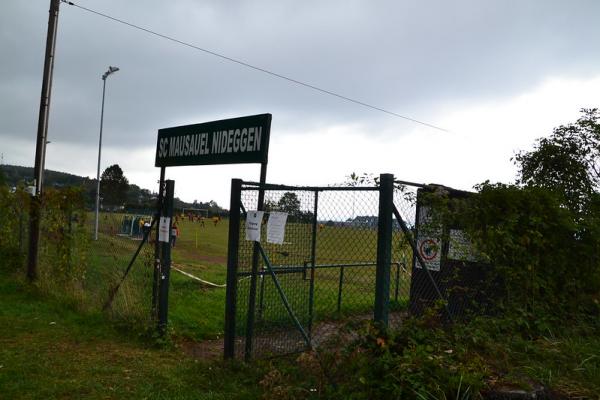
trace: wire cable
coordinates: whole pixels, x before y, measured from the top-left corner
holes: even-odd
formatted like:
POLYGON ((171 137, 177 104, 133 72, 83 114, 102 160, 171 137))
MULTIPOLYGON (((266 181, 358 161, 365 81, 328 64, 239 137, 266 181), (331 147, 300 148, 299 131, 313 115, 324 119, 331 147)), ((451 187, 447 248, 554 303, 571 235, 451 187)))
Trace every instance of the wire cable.
POLYGON ((316 86, 251 64, 192 44, 152 30, 100 12, 79 5, 67 0, 60 0, 62 2, 80 9, 111 20, 127 26, 161 38, 205 53, 245 67, 310 89, 374 110, 418 124, 441 131, 449 133, 449 130, 435 125, 393 112, 377 106, 358 100, 316 86))

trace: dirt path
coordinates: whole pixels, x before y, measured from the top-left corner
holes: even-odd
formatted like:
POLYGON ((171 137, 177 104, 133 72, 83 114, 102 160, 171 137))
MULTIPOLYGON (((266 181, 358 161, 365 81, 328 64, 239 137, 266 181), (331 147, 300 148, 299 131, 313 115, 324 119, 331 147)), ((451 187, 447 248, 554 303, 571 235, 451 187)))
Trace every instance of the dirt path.
MULTIPOLYGON (((289 330, 273 331, 259 335, 254 338, 254 356, 259 358, 263 355, 282 355, 302 351, 306 346, 299 332, 291 326, 289 330)), ((351 329, 343 329, 351 322, 367 321, 373 317, 370 313, 342 320, 321 321, 315 324, 312 331, 312 343, 315 348, 335 346, 340 346, 357 338, 357 333, 351 329)), ((186 354, 194 358, 209 360, 223 359, 224 351, 224 339, 207 340, 199 342, 181 339, 178 343, 186 354)), ((389 315, 390 324, 399 324, 406 316, 406 312, 394 312, 389 315)), ((236 339, 236 349, 238 354, 242 351, 243 339, 236 339)))

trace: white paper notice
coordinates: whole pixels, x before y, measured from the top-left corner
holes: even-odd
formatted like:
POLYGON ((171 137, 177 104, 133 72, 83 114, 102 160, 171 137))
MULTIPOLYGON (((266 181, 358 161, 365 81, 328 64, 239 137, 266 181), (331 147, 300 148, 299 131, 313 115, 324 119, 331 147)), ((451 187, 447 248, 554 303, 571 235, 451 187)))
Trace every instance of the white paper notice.
POLYGON ((261 234, 261 230, 262 220, 264 213, 263 211, 250 211, 247 213, 246 226, 246 240, 252 241, 256 241, 260 242, 261 234))
POLYGON ((287 218, 287 213, 281 212, 270 212, 269 219, 267 225, 267 242, 277 244, 283 244, 284 239, 286 222, 287 218))
POLYGON ((159 224, 159 236, 158 240, 161 242, 166 242, 168 243, 170 239, 170 218, 168 217, 160 217, 159 224))

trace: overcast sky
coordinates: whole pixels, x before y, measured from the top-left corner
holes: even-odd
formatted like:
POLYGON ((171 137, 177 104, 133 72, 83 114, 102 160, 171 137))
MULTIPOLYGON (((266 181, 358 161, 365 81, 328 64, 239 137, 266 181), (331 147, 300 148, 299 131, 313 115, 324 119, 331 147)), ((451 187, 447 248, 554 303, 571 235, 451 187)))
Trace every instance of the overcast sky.
MULTIPOLYGON (((428 183, 436 182, 466 190, 483 180, 514 182, 516 169, 510 160, 517 150, 530 149, 537 137, 550 134, 554 126, 577 120, 580 107, 600 107, 600 1, 499 0, 439 1, 306 1, 76 0, 76 4, 315 86, 446 129, 441 131, 335 98, 134 29, 62 2, 59 20, 46 168, 95 178, 96 170, 102 87, 101 76, 111 64, 122 69, 107 79, 102 158, 102 169, 118 162, 131 182, 155 191, 160 171, 154 165, 157 129, 261 113, 273 114, 268 174, 268 182, 289 184, 324 185, 343 181, 350 172, 393 173, 400 179, 428 183)), ((0 21, 0 150, 6 163, 33 167, 49 0, 4 0, 0 21)), ((168 167, 167 177, 176 180, 176 195, 187 201, 215 201, 228 208, 230 179, 234 177, 258 181, 259 165, 168 167)))

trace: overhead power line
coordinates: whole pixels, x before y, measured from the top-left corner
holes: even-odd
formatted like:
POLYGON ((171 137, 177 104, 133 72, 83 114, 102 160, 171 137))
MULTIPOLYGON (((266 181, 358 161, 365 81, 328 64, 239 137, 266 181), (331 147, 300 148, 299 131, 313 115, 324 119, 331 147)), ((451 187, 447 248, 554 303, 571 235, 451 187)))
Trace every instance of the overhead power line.
POLYGON ((100 12, 79 5, 67 0, 60 0, 62 2, 80 9, 108 19, 113 21, 164 39, 208 54, 225 60, 266 74, 313 90, 328 95, 390 115, 441 131, 449 132, 447 129, 419 120, 358 100, 319 87, 251 64, 198 46, 152 30, 100 12))

